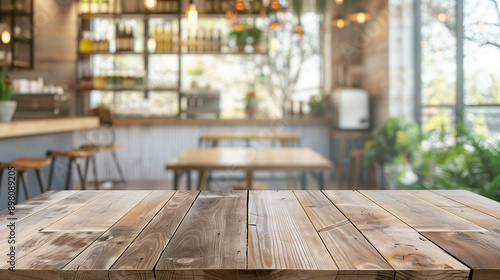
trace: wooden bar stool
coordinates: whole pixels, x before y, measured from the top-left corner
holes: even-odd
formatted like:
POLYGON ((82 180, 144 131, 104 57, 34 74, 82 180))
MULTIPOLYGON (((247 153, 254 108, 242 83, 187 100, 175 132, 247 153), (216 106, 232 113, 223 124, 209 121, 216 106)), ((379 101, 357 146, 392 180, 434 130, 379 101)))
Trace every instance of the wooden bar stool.
POLYGON ((115 144, 116 140, 116 136, 114 128, 114 123, 112 118, 111 113, 108 109, 98 108, 91 111, 92 115, 99 117, 101 127, 109 129, 111 132, 111 139, 109 143, 86 143, 80 146, 80 149, 89 150, 93 150, 95 153, 110 152, 113 158, 116 167, 120 177, 120 182, 125 182, 125 178, 121 167, 116 154, 117 151, 123 150, 123 146, 115 144))
MULTIPOLYGON (((365 149, 352 149, 350 152, 350 163, 349 161, 350 166, 348 174, 349 174, 348 179, 348 184, 356 190, 358 190, 361 186, 362 161, 365 154, 365 149)), ((376 167, 375 163, 365 167, 366 175, 365 180, 365 184, 371 184, 375 181, 376 167)), ((378 187, 375 182, 375 186, 378 190, 378 187)))
POLYGON ((41 171, 41 169, 47 166, 51 163, 51 160, 47 158, 18 158, 8 163, 0 163, 0 191, 1 189, 1 182, 4 169, 10 166, 14 167, 18 173, 16 183, 16 191, 15 202, 17 205, 19 196, 20 188, 20 183, 22 182, 25 195, 27 200, 30 198, 26 175, 25 172, 30 171, 35 171, 38 180, 39 186, 41 193, 45 193, 45 188, 43 182, 41 171))
POLYGON ((56 159, 60 157, 68 158, 68 165, 66 181, 65 189, 69 190, 70 183, 73 163, 75 163, 80 181, 82 190, 86 190, 86 180, 89 166, 89 162, 92 161, 94 177, 94 181, 96 185, 96 188, 98 188, 97 179, 97 174, 95 160, 95 154, 96 152, 92 149, 71 149, 66 151, 47 151, 47 156, 51 157, 52 163, 50 169, 48 186, 48 190, 52 189, 51 188, 52 181, 56 159), (78 161, 80 159, 85 159, 85 170, 83 173, 80 164, 78 161))

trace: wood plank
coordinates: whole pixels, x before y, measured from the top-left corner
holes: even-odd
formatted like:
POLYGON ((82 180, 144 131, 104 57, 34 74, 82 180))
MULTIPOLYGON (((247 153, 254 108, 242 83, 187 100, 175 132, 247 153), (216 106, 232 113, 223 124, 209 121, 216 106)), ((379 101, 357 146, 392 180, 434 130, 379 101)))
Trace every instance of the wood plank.
POLYGON ((339 268, 339 274, 336 279, 394 279, 394 270, 380 254, 350 222, 324 195, 321 191, 293 191, 330 253, 339 268))
POLYGON ((453 191, 443 190, 435 190, 434 192, 444 196, 467 206, 475 209, 492 216, 500 219, 500 203, 472 192, 464 190, 457 190, 453 191))
POLYGON ((155 269, 156 279, 191 279, 196 275, 211 275, 212 279, 233 277, 225 273, 234 270, 246 269, 247 263, 246 253, 247 239, 246 223, 247 219, 247 191, 202 191, 198 197, 170 241, 166 249, 160 258, 155 269))
POLYGON ((155 278, 153 269, 161 254, 194 201, 198 195, 199 191, 178 191, 158 213, 140 234, 112 266, 109 272, 110 279, 114 280, 137 279, 145 280, 148 279, 154 280, 155 278))
POLYGON ((389 212, 419 232, 438 231, 436 232, 457 231, 486 231, 486 229, 472 223, 446 211, 432 204, 418 198, 406 192, 397 190, 379 191, 371 191, 359 191, 364 195, 389 212))
POLYGON ((449 212, 473 223, 490 231, 496 233, 500 235, 500 219, 494 217, 490 215, 484 213, 477 210, 456 202, 452 200, 430 191, 410 191, 409 193, 438 206, 444 210, 449 212))
POLYGON ((113 191, 105 194, 88 204, 62 219, 43 230, 43 232, 66 231, 89 231, 93 232, 98 231, 106 231, 112 225, 122 217, 148 195, 152 192, 150 191, 113 191))
MULTIPOLYGON (((25 218, 45 208, 50 206, 63 199, 79 192, 80 191, 49 191, 23 202, 15 206, 14 216, 17 222, 19 222, 25 218)), ((11 222, 7 219, 12 217, 8 209, 4 209, 0 214, 0 229, 5 227, 11 222)))
POLYGON ((96 117, 74 117, 70 118, 57 118, 47 119, 25 120, 18 120, 4 123, 0 123, 0 138, 6 138, 24 136, 45 134, 79 130, 91 129, 99 127, 99 119, 96 117))
POLYGON ((249 195, 248 224, 248 269, 253 270, 263 269, 268 270, 274 270, 273 279, 284 279, 286 273, 282 270, 293 270, 301 272, 302 277, 296 279, 333 279, 337 276, 338 268, 317 233, 292 191, 251 191, 249 195))
MULTIPOLYGON (((105 191, 88 191, 84 192, 79 192, 72 195, 29 216, 16 223, 16 239, 20 242, 28 239, 31 235, 35 234, 39 231, 80 208, 105 193, 105 191)), ((6 242, 0 244, 0 253, 3 253, 10 249, 10 245, 6 242)), ((0 230, 0 236, 8 236, 9 234, 10 228, 6 227, 0 230)))
POLYGON ((442 248, 473 269, 472 274, 472 280, 494 280, 499 279, 500 271, 500 239, 497 234, 489 232, 426 232, 425 236, 442 248))
POLYGON ((39 232, 30 237, 24 242, 16 247, 16 251, 17 257, 15 273, 6 270, 7 266, 2 254, 2 269, 0 269, 0 279, 17 279, 21 280, 30 279, 62 279, 61 273, 61 269, 97 238, 103 233, 99 232, 39 232))
POLYGON ((174 195, 175 191, 153 191, 111 227, 97 240, 88 247, 67 265, 63 269, 64 275, 69 278, 77 278, 88 279, 92 277, 101 278, 108 278, 108 271, 114 263, 157 213, 169 200, 174 195))
POLYGON ((360 193, 353 191, 324 191, 324 193, 337 207, 361 232, 389 263, 396 270, 395 279, 468 279, 470 270, 420 234, 360 193))

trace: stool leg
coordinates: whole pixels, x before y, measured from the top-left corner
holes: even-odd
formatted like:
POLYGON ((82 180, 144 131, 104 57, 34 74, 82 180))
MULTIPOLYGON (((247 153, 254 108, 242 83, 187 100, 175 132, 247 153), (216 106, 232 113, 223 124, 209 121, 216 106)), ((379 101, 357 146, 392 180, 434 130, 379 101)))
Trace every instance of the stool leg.
POLYGON ((48 189, 46 190, 51 190, 53 175, 55 165, 56 157, 52 157, 51 160, 51 165, 49 174, 48 185, 48 189))
POLYGON ((116 153, 117 152, 113 151, 111 152, 116 166, 120 176, 121 182, 125 182, 125 178, 122 171, 121 167, 117 158, 116 153))
POLYGON ((19 176, 22 181, 26 199, 27 201, 30 197, 27 183, 26 174, 24 172, 20 172, 19 176))
POLYGON ((91 161, 92 159, 92 164, 94 180, 95 188, 97 191, 99 188, 97 173, 97 168, 96 163, 95 156, 92 156, 91 161))
POLYGON ((45 188, 43 183, 42 176, 40 169, 36 169, 38 170, 35 170, 38 180, 41 193, 44 193, 45 192, 45 188))
POLYGON ((16 187, 15 200, 15 204, 17 205, 19 200, 20 184, 20 180, 19 176, 22 174, 19 172, 17 172, 16 181, 16 187))
POLYGON ((2 182, 4 169, 0 169, 0 193, 1 195, 2 182))
POLYGON ((72 167, 74 159, 73 158, 69 158, 69 162, 68 166, 66 182, 65 190, 69 190, 71 177, 72 173, 72 167))
POLYGON ((191 190, 191 171, 187 171, 187 190, 191 190))
POLYGON ((81 166, 77 159, 75 162, 81 185, 81 189, 84 190, 86 190, 86 183, 85 179, 87 179, 83 176, 81 166))

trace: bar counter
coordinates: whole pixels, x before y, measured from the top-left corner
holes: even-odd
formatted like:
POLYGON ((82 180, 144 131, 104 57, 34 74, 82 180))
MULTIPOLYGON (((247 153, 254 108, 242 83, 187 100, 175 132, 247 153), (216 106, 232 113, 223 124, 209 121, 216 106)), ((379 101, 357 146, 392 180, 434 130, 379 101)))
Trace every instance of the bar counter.
POLYGON ((214 125, 277 125, 275 124, 288 125, 313 124, 328 124, 331 119, 320 117, 322 118, 312 118, 306 117, 302 118, 298 117, 294 118, 277 119, 263 118, 242 118, 224 119, 226 118, 216 119, 190 118, 175 118, 173 117, 169 118, 153 117, 149 118, 145 117, 124 117, 114 116, 115 125, 119 126, 142 125, 214 125))
POLYGON ((15 120, 11 122, 0 123, 0 139, 5 138, 40 135, 73 131, 97 128, 99 125, 99 119, 96 117, 72 117, 68 118, 37 119, 29 119, 15 120))

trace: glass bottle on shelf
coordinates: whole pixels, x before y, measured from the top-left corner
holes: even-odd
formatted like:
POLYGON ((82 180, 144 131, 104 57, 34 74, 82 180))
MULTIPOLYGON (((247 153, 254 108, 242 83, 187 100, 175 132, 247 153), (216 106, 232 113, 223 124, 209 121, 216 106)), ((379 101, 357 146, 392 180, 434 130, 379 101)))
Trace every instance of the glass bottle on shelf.
POLYGON ((79 4, 80 9, 80 13, 85 14, 90 12, 90 0, 80 0, 80 6, 79 4))
POLYGON ((82 34, 82 38, 80 41, 80 52, 92 52, 93 50, 92 42, 90 38, 90 31, 83 31, 82 34))
POLYGON ((109 13, 110 5, 109 0, 100 0, 100 4, 99 11, 101 13, 109 13))
POLYGON ((92 13, 98 13, 99 11, 99 0, 91 0, 90 11, 92 13))
POLYGON ((165 24, 164 31, 164 44, 165 52, 171 52, 171 42, 172 32, 170 24, 168 22, 165 24))
POLYGON ((178 31, 179 26, 177 21, 173 21, 172 24, 172 38, 171 36, 172 42, 172 51, 174 52, 178 52, 179 34, 179 29, 178 31))
POLYGON ((163 30, 163 26, 162 25, 158 25, 156 28, 155 33, 155 38, 157 42, 156 52, 163 52, 164 50, 163 30))
POLYGON ((200 27, 198 31, 196 42, 197 48, 197 52, 203 52, 204 50, 204 29, 200 27))

